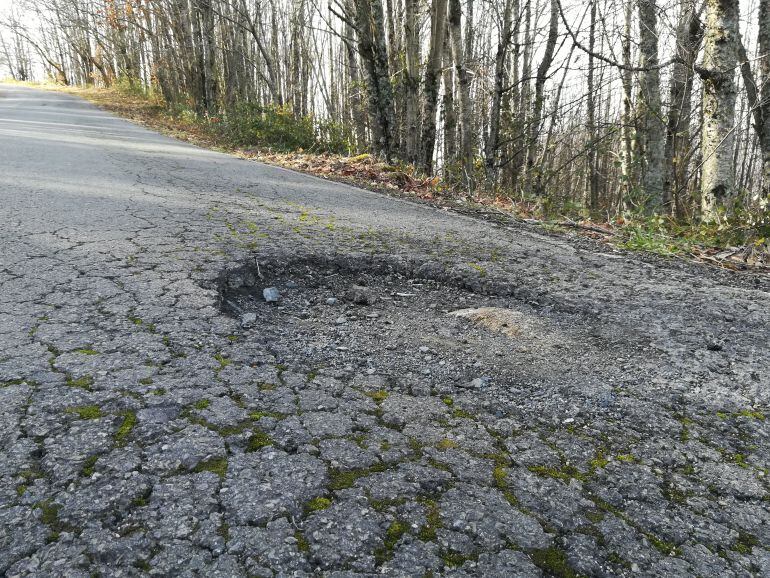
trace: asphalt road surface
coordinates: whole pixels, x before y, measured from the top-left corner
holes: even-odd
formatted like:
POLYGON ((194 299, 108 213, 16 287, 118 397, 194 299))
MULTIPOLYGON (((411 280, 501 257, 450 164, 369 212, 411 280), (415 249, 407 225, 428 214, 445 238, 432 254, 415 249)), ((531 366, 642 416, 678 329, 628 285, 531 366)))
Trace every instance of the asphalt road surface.
POLYGON ((73 96, 0 84, 0 572, 10 576, 369 576, 770 576, 770 413, 770 297, 767 278, 632 255, 511 225, 497 225, 183 144, 112 116, 73 96), (264 303, 261 289, 275 285, 282 295, 278 303, 264 303))

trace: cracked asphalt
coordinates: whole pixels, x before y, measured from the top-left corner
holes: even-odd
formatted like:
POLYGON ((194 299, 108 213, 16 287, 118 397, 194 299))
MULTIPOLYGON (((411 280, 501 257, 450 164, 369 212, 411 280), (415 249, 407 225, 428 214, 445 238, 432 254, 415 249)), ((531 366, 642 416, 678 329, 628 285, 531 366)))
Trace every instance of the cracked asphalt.
POLYGON ((770 576, 770 354, 770 284, 766 277, 721 272, 676 261, 644 258, 514 225, 494 224, 190 146, 109 115, 72 96, 0 84, 0 572, 8 576, 702 576, 770 576), (276 305, 260 300, 265 286, 276 286, 283 296, 276 305))

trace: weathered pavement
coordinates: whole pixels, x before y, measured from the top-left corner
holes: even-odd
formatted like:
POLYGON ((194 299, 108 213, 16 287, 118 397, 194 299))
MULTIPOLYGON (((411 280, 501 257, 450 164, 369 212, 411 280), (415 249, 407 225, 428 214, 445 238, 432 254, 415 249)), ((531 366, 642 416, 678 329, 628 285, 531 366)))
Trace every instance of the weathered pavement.
POLYGON ((526 576, 549 575, 770 576, 769 441, 770 311, 766 281, 590 250, 566 240, 495 226, 181 144, 108 115, 73 97, 0 85, 0 574, 45 576, 175 576, 369 575, 526 576), (254 300, 255 319, 246 327, 220 310, 220 288, 250 285, 263 269, 285 295, 281 308, 254 300), (516 326, 488 330, 444 312, 485 305, 508 309, 516 326), (345 302, 344 289, 365 281, 379 302, 345 302))

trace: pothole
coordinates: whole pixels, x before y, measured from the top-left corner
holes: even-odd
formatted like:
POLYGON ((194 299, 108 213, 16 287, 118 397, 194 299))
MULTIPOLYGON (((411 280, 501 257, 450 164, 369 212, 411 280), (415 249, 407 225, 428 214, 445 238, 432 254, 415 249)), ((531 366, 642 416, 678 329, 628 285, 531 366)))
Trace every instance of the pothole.
POLYGON ((526 387, 546 381, 562 380, 566 373, 562 364, 589 352, 592 345, 582 337, 579 344, 567 328, 576 328, 575 321, 560 315, 558 319, 515 298, 515 288, 488 278, 475 269, 447 268, 436 262, 421 262, 389 256, 336 256, 314 255, 288 261, 256 261, 227 270, 220 278, 222 310, 240 321, 244 339, 257 339, 271 350, 281 363, 313 372, 323 368, 347 373, 383 376, 399 382, 415 393, 448 392, 459 388, 480 389, 493 386, 526 387))

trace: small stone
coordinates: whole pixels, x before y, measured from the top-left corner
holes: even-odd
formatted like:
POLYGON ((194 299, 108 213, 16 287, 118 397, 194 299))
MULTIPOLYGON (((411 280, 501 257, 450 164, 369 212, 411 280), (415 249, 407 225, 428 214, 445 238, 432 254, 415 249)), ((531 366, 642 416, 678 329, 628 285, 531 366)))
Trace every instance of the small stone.
POLYGON ((376 301, 376 297, 368 288, 357 285, 353 285, 347 296, 348 300, 358 305, 370 305, 376 301))
POLYGON ((489 378, 485 377, 476 378, 469 382, 467 382, 461 386, 468 389, 480 389, 487 385, 489 378))
POLYGON ((255 323, 257 318, 256 313, 252 312, 247 312, 241 316, 241 326, 244 328, 248 328, 254 323, 255 323))
POLYGON ((419 349, 420 353, 426 353, 430 351, 429 347, 425 346, 420 346, 419 349))
POLYGON ((294 289, 298 287, 297 283, 291 280, 290 280, 285 283, 285 287, 288 289, 294 289))
POLYGON ((336 304, 337 302, 337 298, 333 297, 330 297, 325 300, 326 304, 332 306, 336 304))
POLYGON ((238 289, 244 285, 244 279, 241 275, 237 274, 233 274, 228 277, 228 284, 230 288, 234 289, 238 289))
POLYGON ((263 296, 266 302, 278 302, 280 298, 280 294, 277 288, 273 287, 263 289, 263 296))
POLYGON ((339 316, 335 321, 336 324, 339 325, 344 324, 347 322, 347 318, 344 316, 339 316))

